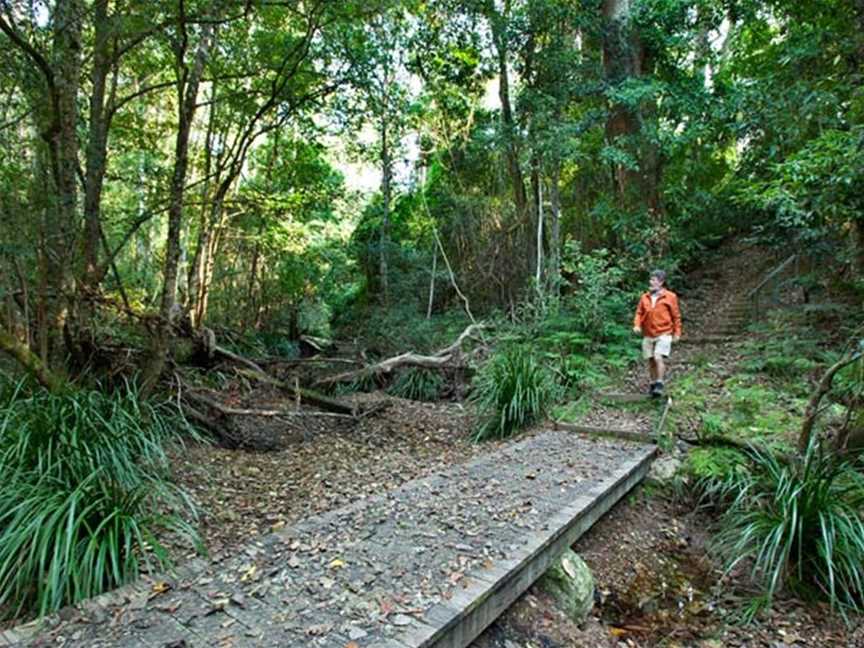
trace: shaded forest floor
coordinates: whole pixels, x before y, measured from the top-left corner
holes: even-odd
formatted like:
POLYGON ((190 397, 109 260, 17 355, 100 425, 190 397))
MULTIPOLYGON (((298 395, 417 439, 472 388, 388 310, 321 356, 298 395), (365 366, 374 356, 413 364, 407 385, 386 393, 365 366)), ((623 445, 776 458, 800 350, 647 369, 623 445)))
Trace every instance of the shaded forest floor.
MULTIPOLYGON (((742 613, 755 595, 743 574, 734 574, 721 583, 721 572, 705 545, 713 520, 692 511, 692 503, 676 495, 674 487, 651 484, 640 487, 608 514, 574 547, 592 568, 598 586, 593 616, 580 628, 569 622, 543 593, 533 588, 475 643, 476 648, 560 648, 582 646, 767 646, 864 645, 862 631, 847 627, 823 605, 784 597, 751 625, 741 624, 742 613)), ((281 449, 264 453, 191 444, 174 455, 173 465, 178 481, 191 492, 201 510, 200 530, 211 555, 227 554, 255 534, 264 533, 309 515, 339 507, 466 460, 493 447, 469 443, 472 418, 461 404, 451 402, 421 403, 375 392, 347 397, 369 402, 386 402, 388 406, 356 424, 337 417, 305 415, 288 420, 250 421, 249 426, 269 426, 281 449)), ((666 428, 682 437, 698 435, 707 411, 739 417, 727 431, 748 438, 760 436, 775 440, 798 429, 802 392, 771 401, 770 379, 744 366, 765 350, 759 345, 779 334, 795 336, 795 321, 786 321, 782 331, 765 324, 748 328, 734 343, 676 348, 668 383, 674 403, 666 428), (743 414, 735 404, 742 400, 751 406, 743 414)), ((766 260, 754 249, 717 255, 726 262, 692 274, 679 291, 685 316, 685 336, 698 337, 717 331, 720 317, 766 269, 766 260)), ((568 405, 571 420, 631 429, 649 429, 657 406, 651 403, 611 408, 590 394, 568 405)), ((220 393, 225 403, 240 407, 284 408, 291 403, 275 391, 230 385, 220 393)), ((641 390, 646 382, 642 366, 634 366, 615 380, 619 391, 641 390)), ((672 442, 664 447, 664 455, 687 463, 686 445, 672 442)))

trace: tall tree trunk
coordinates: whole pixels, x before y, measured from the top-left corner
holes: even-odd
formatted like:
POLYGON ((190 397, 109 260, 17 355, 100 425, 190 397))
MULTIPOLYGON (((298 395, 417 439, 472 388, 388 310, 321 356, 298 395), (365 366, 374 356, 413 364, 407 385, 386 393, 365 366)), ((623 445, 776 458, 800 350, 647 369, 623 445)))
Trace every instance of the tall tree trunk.
POLYGON ((77 98, 80 85, 82 18, 85 12, 81 0, 69 0, 57 4, 53 48, 54 90, 54 125, 56 129, 50 136, 55 193, 55 226, 46 230, 46 251, 49 287, 55 293, 49 300, 48 323, 52 330, 53 364, 61 365, 63 355, 60 351, 60 339, 70 340, 65 335, 70 314, 73 320, 77 302, 75 294, 76 287, 71 263, 78 239, 77 211, 78 207, 78 150, 77 123, 78 119, 77 98))
POLYGON ((82 240, 84 266, 82 275, 82 286, 85 292, 93 292, 99 280, 99 245, 101 238, 100 205, 107 159, 108 117, 106 109, 106 89, 111 63, 109 54, 111 30, 108 13, 108 1, 98 1, 93 6, 95 38, 91 78, 92 82, 84 188, 83 212, 84 216, 84 232, 82 240))
MULTIPOLYGON (((603 51, 603 62, 606 81, 611 87, 620 84, 629 78, 641 76, 644 49, 640 40, 634 33, 630 21, 630 0, 603 0, 602 9, 604 24, 603 51)), ((609 143, 629 150, 638 160, 640 156, 632 140, 638 136, 640 129, 638 112, 630 107, 616 102, 610 105, 606 126, 606 138, 609 143)), ((619 206, 625 209, 632 209, 641 203, 639 172, 630 169, 622 164, 614 164, 613 169, 613 183, 619 206)))
MULTIPOLYGON (((201 204, 198 235, 194 252, 187 277, 187 307, 193 327, 197 326, 194 315, 197 310, 197 300, 203 278, 205 264, 203 257, 208 246, 211 232, 210 219, 212 208, 210 204, 210 194, 214 181, 210 176, 213 168, 213 156, 215 125, 217 104, 216 100, 216 81, 210 85, 210 101, 205 139, 203 175, 204 180, 201 192, 201 204)), ((217 156, 216 167, 221 170, 221 159, 224 146, 220 146, 217 156)), ((218 172, 215 181, 218 185, 219 180, 218 172)))
POLYGON ((549 264, 549 283, 552 294, 556 297, 560 296, 561 273, 560 262, 560 211, 561 207, 560 190, 561 161, 555 158, 552 163, 550 185, 550 241, 549 264))
POLYGON ((225 198, 221 197, 215 205, 214 223, 204 250, 201 279, 196 300, 196 307, 193 325, 196 329, 202 327, 207 315, 210 291, 214 274, 217 255, 222 234, 226 225, 227 219, 224 202, 225 198))
POLYGON ((858 279, 864 279, 864 219, 860 218, 851 222, 852 229, 854 252, 854 271, 858 279))
POLYGON ((392 163, 388 137, 388 124, 386 118, 381 123, 381 154, 382 176, 382 219, 379 234, 379 269, 382 299, 385 306, 389 305, 389 276, 387 255, 389 244, 391 198, 392 163))
POLYGON ((505 154, 517 216, 521 221, 530 226, 528 201, 524 179, 519 159, 519 149, 510 93, 510 86, 508 64, 508 47, 504 23, 506 17, 494 13, 490 18, 496 50, 499 81, 498 95, 501 108, 501 120, 506 141, 505 154))
POLYGON ((249 278, 247 289, 246 306, 247 313, 250 317, 243 320, 247 322, 246 328, 248 328, 248 322, 251 321, 253 326, 257 325, 259 310, 255 290, 257 284, 258 272, 261 254, 261 237, 264 229, 265 219, 261 218, 255 239, 249 278))
MULTIPOLYGON (((158 324, 153 336, 150 356, 143 372, 143 391, 145 395, 151 392, 163 370, 171 343, 176 312, 176 298, 185 186, 188 166, 189 140, 197 102, 198 91, 213 36, 213 23, 203 25, 200 39, 191 70, 185 61, 185 47, 179 46, 176 53, 178 67, 180 71, 177 85, 178 107, 178 125, 175 143, 175 159, 169 194, 168 228, 158 324)), ((181 24, 184 42, 187 25, 181 24)), ((181 22, 186 20, 181 15, 181 22)))

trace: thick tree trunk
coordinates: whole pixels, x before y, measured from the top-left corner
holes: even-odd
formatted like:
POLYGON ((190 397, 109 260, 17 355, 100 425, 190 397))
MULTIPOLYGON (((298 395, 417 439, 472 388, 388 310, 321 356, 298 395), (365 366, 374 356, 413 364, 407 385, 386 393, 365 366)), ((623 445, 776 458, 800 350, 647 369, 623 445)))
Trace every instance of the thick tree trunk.
MULTIPOLYGON (((620 208, 630 210, 642 207, 648 209, 657 204, 656 189, 650 190, 651 184, 646 182, 645 156, 642 151, 644 145, 634 141, 640 134, 640 115, 638 109, 616 102, 610 105, 606 126, 606 139, 611 144, 629 151, 637 160, 640 170, 633 170, 622 164, 615 164, 613 170, 613 183, 620 208)), ((630 78, 642 76, 645 60, 645 48, 633 29, 630 13, 630 0, 603 0, 602 10, 604 19, 603 62, 606 81, 611 86, 616 86, 630 78)))
POLYGON ((46 364, 26 345, 21 342, 5 329, 0 328, 0 349, 14 358, 39 381, 39 383, 52 392, 57 392, 63 389, 67 382, 62 377, 50 370, 46 364))
MULTIPOLYGON (((188 164, 189 140, 197 102, 198 91, 212 39, 213 24, 209 23, 203 26, 201 37, 191 70, 184 61, 185 51, 177 51, 178 65, 182 71, 178 83, 178 125, 175 143, 175 160, 170 189, 170 198, 168 218, 168 228, 163 275, 163 283, 158 322, 153 338, 150 355, 143 373, 143 394, 151 392, 163 370, 173 335, 173 328, 176 312, 176 297, 185 188, 188 164)), ((185 32, 186 25, 180 25, 185 32)))
POLYGON ((52 131, 47 133, 54 178, 54 218, 49 218, 45 232, 45 251, 48 276, 47 285, 54 295, 47 299, 47 314, 51 340, 52 363, 58 366, 63 363, 60 341, 69 338, 64 336, 71 311, 73 321, 76 302, 72 255, 77 248, 79 231, 77 214, 78 204, 78 151, 77 123, 78 119, 77 98, 80 85, 82 20, 85 10, 80 0, 57 3, 53 49, 54 90, 52 131))

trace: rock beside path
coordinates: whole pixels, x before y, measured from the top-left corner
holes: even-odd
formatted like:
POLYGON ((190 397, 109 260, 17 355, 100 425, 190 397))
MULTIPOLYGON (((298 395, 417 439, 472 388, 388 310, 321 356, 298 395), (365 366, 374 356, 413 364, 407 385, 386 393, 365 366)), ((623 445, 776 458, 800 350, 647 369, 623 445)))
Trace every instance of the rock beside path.
POLYGON ((586 620, 594 605, 594 596, 595 588, 593 576, 589 568, 582 558, 572 550, 568 549, 543 576, 540 582, 540 587, 554 598, 562 611, 575 623, 581 623, 586 620))

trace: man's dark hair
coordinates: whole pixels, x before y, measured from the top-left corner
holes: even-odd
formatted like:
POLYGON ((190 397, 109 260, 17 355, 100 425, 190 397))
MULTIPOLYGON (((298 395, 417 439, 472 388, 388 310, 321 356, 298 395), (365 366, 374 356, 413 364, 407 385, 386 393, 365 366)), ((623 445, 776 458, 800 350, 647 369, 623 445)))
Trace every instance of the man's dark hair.
POLYGON ((666 279, 666 271, 659 269, 654 269, 650 274, 651 277, 656 277, 661 283, 665 283, 666 279))

